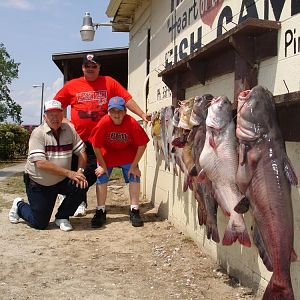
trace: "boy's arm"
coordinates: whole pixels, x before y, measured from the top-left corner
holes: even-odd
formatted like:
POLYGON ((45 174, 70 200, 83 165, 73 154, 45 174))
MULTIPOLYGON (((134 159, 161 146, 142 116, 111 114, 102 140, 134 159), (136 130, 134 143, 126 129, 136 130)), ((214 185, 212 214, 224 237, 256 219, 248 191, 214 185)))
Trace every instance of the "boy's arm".
POLYGON ((146 148, 146 145, 143 145, 138 147, 136 155, 134 159, 128 172, 128 176, 130 176, 132 173, 135 179, 137 177, 135 176, 141 177, 141 172, 138 168, 137 166, 146 148))
POLYGON ((147 145, 143 145, 138 147, 136 155, 131 165, 132 167, 136 167, 138 164, 138 163, 143 155, 145 151, 147 145))
POLYGON ((106 164, 101 152, 100 148, 95 148, 93 145, 94 152, 96 156, 97 160, 98 164, 99 162, 99 167, 97 168, 95 172, 98 177, 105 173, 106 173, 108 177, 108 172, 106 164))

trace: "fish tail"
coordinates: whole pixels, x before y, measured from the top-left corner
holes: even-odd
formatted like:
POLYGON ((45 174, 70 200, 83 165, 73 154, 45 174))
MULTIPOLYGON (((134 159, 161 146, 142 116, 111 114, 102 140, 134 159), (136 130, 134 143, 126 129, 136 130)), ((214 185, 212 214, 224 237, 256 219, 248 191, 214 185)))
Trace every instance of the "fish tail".
POLYGON ((245 230, 245 231, 238 233, 238 239, 240 243, 241 244, 246 247, 251 247, 251 242, 250 238, 246 229, 245 230))
POLYGON ((206 233, 208 239, 212 239, 214 242, 219 243, 220 241, 218 230, 217 226, 214 224, 206 224, 206 231, 207 235, 206 233))
POLYGON ((238 238, 238 234, 236 230, 229 224, 231 223, 229 220, 229 222, 226 229, 224 233, 222 244, 225 246, 228 246, 233 244, 238 238))
POLYGON ((250 238, 246 229, 245 229, 242 231, 238 231, 237 232, 236 227, 232 226, 230 220, 225 231, 223 239, 222 244, 227 246, 232 245, 237 239, 240 243, 240 244, 246 247, 251 247, 251 243, 250 238))
POLYGON ((262 300, 295 300, 295 299, 292 287, 291 281, 287 282, 276 282, 275 278, 273 274, 265 291, 262 300))

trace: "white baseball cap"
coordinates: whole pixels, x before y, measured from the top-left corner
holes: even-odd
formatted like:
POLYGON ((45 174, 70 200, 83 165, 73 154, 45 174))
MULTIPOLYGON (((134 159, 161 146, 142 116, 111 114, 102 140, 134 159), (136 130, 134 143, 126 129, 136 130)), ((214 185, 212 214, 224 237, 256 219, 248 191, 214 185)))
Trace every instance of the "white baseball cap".
POLYGON ((61 104, 62 103, 56 100, 49 100, 51 101, 47 101, 44 106, 44 110, 45 112, 55 110, 61 110, 61 111, 63 110, 61 104))

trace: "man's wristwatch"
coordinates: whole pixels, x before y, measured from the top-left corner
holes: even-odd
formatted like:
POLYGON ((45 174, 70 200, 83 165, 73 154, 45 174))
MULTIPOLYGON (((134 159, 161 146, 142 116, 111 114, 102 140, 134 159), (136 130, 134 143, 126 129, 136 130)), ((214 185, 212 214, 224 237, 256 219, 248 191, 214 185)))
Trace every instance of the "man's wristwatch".
POLYGON ((82 168, 78 168, 78 171, 84 173, 85 170, 82 168))

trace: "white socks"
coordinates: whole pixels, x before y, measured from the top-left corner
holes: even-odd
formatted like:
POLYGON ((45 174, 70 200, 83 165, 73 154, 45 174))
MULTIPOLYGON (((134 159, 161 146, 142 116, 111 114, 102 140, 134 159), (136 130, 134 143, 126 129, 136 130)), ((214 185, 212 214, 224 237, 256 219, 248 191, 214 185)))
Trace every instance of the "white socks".
POLYGON ((133 209, 138 210, 139 209, 139 205, 131 205, 130 208, 131 211, 133 209))
POLYGON ((102 209, 103 212, 105 212, 105 205, 101 205, 103 206, 97 206, 96 209, 98 210, 102 209))

